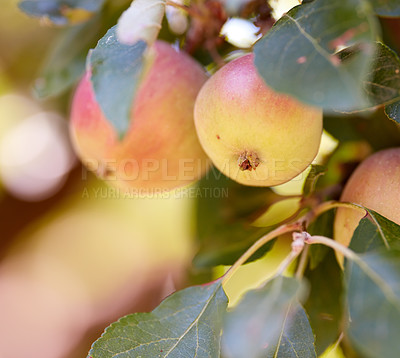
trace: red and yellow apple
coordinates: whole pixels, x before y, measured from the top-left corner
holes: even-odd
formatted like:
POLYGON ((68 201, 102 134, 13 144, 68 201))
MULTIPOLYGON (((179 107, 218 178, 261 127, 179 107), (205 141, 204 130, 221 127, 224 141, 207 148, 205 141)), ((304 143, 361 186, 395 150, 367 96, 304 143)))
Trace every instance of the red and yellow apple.
POLYGON ((95 99, 89 72, 83 78, 77 89, 72 103, 71 122, 71 134, 75 149, 85 165, 111 184, 125 190, 136 188, 149 190, 154 189, 168 190, 188 184, 201 177, 208 168, 208 160, 198 140, 194 126, 193 113, 196 96, 207 78, 206 72, 194 59, 182 52, 177 51, 168 43, 157 41, 153 46, 153 57, 151 65, 139 86, 132 105, 130 127, 122 140, 118 139, 117 133, 105 117, 95 99))
POLYGON ((217 168, 232 179, 242 184, 254 186, 272 186, 284 183, 298 175, 312 162, 318 151, 322 133, 322 109, 308 106, 285 94, 277 93, 267 86, 258 73, 253 63, 253 54, 248 54, 229 63, 213 75, 204 85, 198 95, 195 106, 195 122, 198 135, 202 146, 217 168))
MULTIPOLYGON (((355 203, 375 211, 392 221, 400 225, 400 148, 393 148, 380 151, 370 156, 361 163, 352 174, 345 187, 341 196, 341 201, 355 203)), ((347 246, 349 245, 354 232, 359 223, 360 219, 366 214, 361 210, 346 208, 339 208, 336 213, 334 225, 334 239, 347 246)))

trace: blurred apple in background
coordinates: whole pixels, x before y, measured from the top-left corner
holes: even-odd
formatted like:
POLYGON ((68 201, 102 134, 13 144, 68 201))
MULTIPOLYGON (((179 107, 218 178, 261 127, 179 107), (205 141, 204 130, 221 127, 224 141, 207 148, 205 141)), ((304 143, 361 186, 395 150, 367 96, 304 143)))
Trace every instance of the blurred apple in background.
POLYGON ((192 204, 190 199, 168 198, 151 198, 145 199, 113 198, 115 194, 78 166, 72 167, 76 161, 71 152, 64 116, 67 100, 40 102, 32 98, 30 87, 37 75, 47 49, 54 45, 52 40, 60 30, 41 26, 37 20, 28 17, 17 9, 18 0, 3 0, 0 16, 0 32, 8 35, 0 37, 0 47, 6 50, 0 53, 0 212, 2 230, 0 236, 0 315, 2 322, 0 330, 0 358, 80 358, 86 356, 91 344, 109 323, 128 313, 153 309, 166 295, 183 284, 185 271, 192 255, 192 204))
POLYGON ((0 97, 0 179, 7 190, 21 200, 35 201, 45 199, 54 195, 65 181, 66 176, 76 162, 68 137, 68 125, 62 116, 54 112, 43 111, 40 106, 27 96, 17 92, 8 92, 0 97))
MULTIPOLYGON (((9 358, 32 357, 31 352, 40 352, 40 358, 72 357, 70 352, 93 326, 103 327, 122 315, 138 310, 149 310, 159 303, 164 297, 180 286, 184 278, 183 273, 192 256, 191 229, 192 199, 171 196, 167 198, 117 199, 103 198, 110 194, 109 189, 96 181, 87 185, 84 192, 77 193, 73 199, 59 205, 55 211, 47 215, 26 229, 15 241, 0 266, 0 314, 2 321, 0 336, 8 338, 0 341, 0 357, 9 358)), ((80 352, 81 356, 89 349, 90 339, 80 352)))

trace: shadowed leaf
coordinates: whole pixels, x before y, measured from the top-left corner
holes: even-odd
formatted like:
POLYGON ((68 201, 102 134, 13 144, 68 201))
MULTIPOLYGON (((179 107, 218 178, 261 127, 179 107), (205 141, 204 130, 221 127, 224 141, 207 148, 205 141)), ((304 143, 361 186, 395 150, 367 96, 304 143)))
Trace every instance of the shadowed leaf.
POLYGON ((316 358, 317 356, 314 344, 314 336, 306 313, 300 304, 293 304, 289 309, 279 336, 278 343, 273 347, 267 349, 267 358, 316 358))
POLYGON ((249 291, 238 304, 230 311, 226 315, 224 323, 222 342, 224 355, 228 358, 240 358, 247 357, 256 358, 265 356, 267 347, 273 345, 279 337, 290 307, 298 298, 303 296, 303 287, 300 282, 293 278, 278 276, 270 281, 263 287, 259 289, 249 291))
MULTIPOLYGON (((203 194, 198 196, 196 218, 197 226, 196 231, 199 249, 193 263, 197 268, 214 266, 222 264, 229 265, 234 263, 255 241, 268 232, 273 228, 263 228, 251 226, 251 222, 261 214, 274 202, 282 198, 268 188, 243 186, 225 176, 213 167, 198 185, 199 192, 203 194)), ((259 258, 272 248, 273 242, 270 242, 255 254, 249 261, 259 258)))
MULTIPOLYGON (((308 231, 311 235, 320 235, 328 237, 333 237, 333 233, 334 211, 327 211, 321 215, 309 226, 308 231)), ((317 244, 315 245, 311 245, 309 250, 310 260, 310 269, 312 270, 318 266, 324 259, 326 255, 329 251, 329 248, 324 245, 317 244)))
POLYGON ((395 103, 385 106, 385 113, 388 117, 389 118, 400 124, 400 101, 395 102, 395 103))
POLYGON ((361 262, 347 261, 345 272, 347 279, 347 292, 346 296, 350 321, 347 331, 348 337, 363 357, 372 358, 396 358, 400 356, 400 342, 398 334, 400 330, 400 251, 384 252, 376 252, 360 255, 361 262))
POLYGON ((257 42, 254 48, 255 56, 255 65, 267 84, 277 91, 289 94, 304 102, 330 110, 347 111, 362 108, 368 105, 362 87, 362 83, 373 57, 374 49, 374 41, 377 31, 377 23, 369 6, 363 0, 319 0, 305 3, 294 8, 282 17, 262 39, 257 42), (343 58, 338 54, 344 47, 350 49, 349 56, 343 58))
POLYGON ((131 120, 131 108, 136 91, 139 85, 142 71, 144 64, 144 53, 146 49, 146 43, 141 41, 133 45, 124 45, 119 42, 116 35, 114 25, 99 42, 95 49, 90 52, 88 59, 88 65, 92 74, 91 79, 96 99, 106 117, 112 124, 120 136, 123 136, 129 127, 131 120))
POLYGON ((340 327, 342 316, 343 275, 333 251, 328 249, 326 254, 324 251, 323 260, 315 267, 310 267, 306 270, 305 275, 310 285, 310 293, 304 305, 304 307, 309 317, 310 323, 315 335, 315 344, 318 355, 322 354, 326 349, 338 339, 340 332, 340 327))
POLYGON ((381 16, 394 17, 400 17, 400 2, 397 0, 370 0, 370 2, 374 9, 377 14, 381 16))
POLYGON ((86 23, 67 28, 63 31, 66 31, 58 38, 55 46, 51 51, 38 78, 35 82, 34 89, 39 98, 43 98, 56 96, 62 93, 76 83, 84 73, 87 53, 90 47, 89 45, 96 40, 100 26, 99 19, 97 15, 96 17, 86 23))
POLYGON ((364 88, 372 106, 384 105, 396 101, 400 100, 400 61, 396 53, 388 47, 381 43, 377 43, 376 50, 371 68, 364 83, 364 88))

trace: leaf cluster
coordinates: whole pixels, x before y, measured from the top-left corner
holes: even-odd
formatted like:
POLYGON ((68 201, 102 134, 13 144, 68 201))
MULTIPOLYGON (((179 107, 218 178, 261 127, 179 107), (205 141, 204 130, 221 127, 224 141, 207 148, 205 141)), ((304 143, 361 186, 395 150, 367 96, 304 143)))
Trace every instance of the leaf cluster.
MULTIPOLYGON (((328 200, 338 199, 341 188, 358 162, 372 151, 400 144, 400 62, 397 52, 400 46, 387 30, 387 17, 400 17, 400 6, 398 0, 308 0, 290 10, 271 26, 270 10, 264 13, 263 35, 253 48, 257 70, 269 86, 307 103, 324 108, 324 128, 339 141, 337 148, 323 159, 321 164, 311 166, 300 195, 283 195, 270 188, 245 187, 230 180, 214 169, 198 183, 199 191, 214 188, 227 195, 199 197, 196 202, 196 226, 197 252, 193 260, 193 268, 209 272, 221 265, 234 265, 262 238, 302 218, 301 225, 311 235, 332 237, 333 210, 313 216, 314 209, 328 200), (273 221, 264 218, 289 201, 293 204, 273 221)), ((400 227, 374 211, 366 209, 367 214, 360 222, 349 246, 353 253, 341 268, 331 249, 322 245, 307 245, 294 265, 297 274, 287 277, 280 271, 260 287, 247 292, 236 306, 228 306, 225 277, 173 293, 150 313, 135 313, 113 323, 93 345, 89 354, 91 358, 132 357, 285 357, 318 357, 336 344, 344 351, 370 358, 396 358, 400 356, 400 252, 400 227)), ((131 1, 51 0, 20 1, 20 8, 29 15, 64 28, 55 46, 51 50, 35 84, 36 93, 43 98, 64 95, 88 69, 90 73, 95 95, 105 115, 122 137, 130 124, 130 106, 150 60, 149 49, 157 36, 187 48, 204 46, 192 54, 205 65, 217 66, 237 50, 222 38, 215 42, 215 33, 227 16, 219 1, 187 1, 178 6, 188 13, 190 24, 186 33, 177 35, 169 30, 163 12, 170 2, 157 0, 131 1), (144 28, 143 34, 137 29, 133 35, 125 27, 129 21, 144 28), (214 15, 218 21, 212 23, 213 31, 201 33, 214 15), (157 6, 157 11, 146 11, 152 5, 157 6)), ((231 15, 243 14, 259 22, 261 16, 242 9, 262 9, 260 1, 226 1, 231 15)), ((263 257, 281 237, 276 235, 245 260, 251 262, 263 257)))

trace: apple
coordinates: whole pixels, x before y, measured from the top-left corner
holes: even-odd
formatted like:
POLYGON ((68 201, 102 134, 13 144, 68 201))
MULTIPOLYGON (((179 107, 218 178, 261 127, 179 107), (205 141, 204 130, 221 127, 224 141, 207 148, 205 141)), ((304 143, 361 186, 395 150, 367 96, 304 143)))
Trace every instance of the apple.
POLYGON ((207 81, 200 91, 195 104, 195 125, 202 146, 217 168, 230 178, 242 184, 254 186, 273 186, 287 182, 302 172, 312 162, 318 151, 322 133, 322 110, 301 103, 295 99, 284 94, 277 93, 267 86, 257 72, 253 62, 253 54, 247 54, 229 63, 219 70, 207 81))
MULTIPOLYGON (((392 148, 377 152, 365 159, 355 170, 347 182, 340 198, 341 201, 359 204, 377 212, 392 221, 400 225, 400 148, 392 148)), ((347 246, 349 245, 354 232, 360 220, 365 214, 359 210, 347 208, 339 208, 336 213, 334 225, 334 239, 347 246)))
POLYGON ((127 191, 131 189, 152 190, 168 190, 191 183, 202 176, 208 168, 209 162, 197 138, 194 125, 193 112, 195 99, 201 87, 208 77, 203 68, 187 54, 175 50, 170 44, 157 40, 152 48, 153 56, 151 65, 139 86, 132 105, 131 124, 123 139, 119 140, 115 130, 105 117, 95 99, 89 72, 82 79, 77 89, 72 103, 70 132, 75 149, 85 165, 103 179, 114 186, 127 191))

